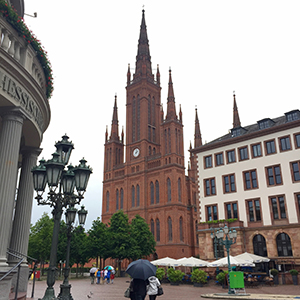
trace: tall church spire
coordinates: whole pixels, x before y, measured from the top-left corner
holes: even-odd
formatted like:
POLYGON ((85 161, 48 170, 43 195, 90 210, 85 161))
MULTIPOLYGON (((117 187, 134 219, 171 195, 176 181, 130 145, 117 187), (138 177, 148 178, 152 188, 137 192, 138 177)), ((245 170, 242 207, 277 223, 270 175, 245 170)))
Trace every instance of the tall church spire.
POLYGON ((152 74, 151 59, 149 47, 149 43, 147 35, 147 29, 145 19, 145 10, 143 10, 142 13, 142 19, 140 29, 140 34, 138 44, 138 52, 136 58, 136 66, 135 73, 133 76, 133 81, 138 78, 141 77, 145 78, 146 77, 151 78, 154 82, 154 75, 152 74))
POLYGON ((201 134, 199 121, 198 117, 197 108, 195 110, 195 126, 194 143, 194 147, 196 148, 202 146, 202 139, 201 134))
POLYGON ((234 96, 233 111, 233 128, 237 128, 241 126, 241 124, 238 111, 238 110, 236 102, 235 93, 234 91, 233 98, 234 96))
POLYGON ((171 73, 171 68, 169 71, 169 83, 167 103, 167 111, 166 120, 175 120, 177 119, 175 103, 175 99, 174 94, 173 85, 171 73))
POLYGON ((117 95, 115 95, 115 100, 114 104, 113 113, 111 129, 110 141, 118 141, 120 140, 118 130, 118 123, 117 100, 117 95))

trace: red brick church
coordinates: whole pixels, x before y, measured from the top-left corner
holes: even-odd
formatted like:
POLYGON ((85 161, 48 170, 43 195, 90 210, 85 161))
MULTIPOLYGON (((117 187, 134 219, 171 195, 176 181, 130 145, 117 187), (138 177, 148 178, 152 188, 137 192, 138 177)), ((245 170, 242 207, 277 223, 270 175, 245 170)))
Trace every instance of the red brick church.
MULTIPOLYGON (((115 97, 110 135, 106 129, 105 142, 105 150, 102 213, 102 221, 106 224, 116 211, 122 209, 132 219, 137 213, 145 219, 156 241, 156 252, 153 258, 161 258, 167 256, 174 258, 188 257, 199 254, 196 235, 197 221, 197 212, 196 163, 191 155, 188 170, 188 177, 185 173, 185 167, 182 114, 181 107, 177 115, 171 72, 169 70, 169 79, 166 115, 164 113, 161 102, 161 91, 159 67, 157 66, 156 77, 152 71, 151 61, 144 10, 143 9, 138 44, 138 52, 136 58, 135 73, 131 74, 129 65, 127 74, 126 99, 126 143, 124 139, 124 131, 119 136, 117 97, 115 97)), ((199 124, 196 110, 195 135, 195 147, 201 140, 199 124)))

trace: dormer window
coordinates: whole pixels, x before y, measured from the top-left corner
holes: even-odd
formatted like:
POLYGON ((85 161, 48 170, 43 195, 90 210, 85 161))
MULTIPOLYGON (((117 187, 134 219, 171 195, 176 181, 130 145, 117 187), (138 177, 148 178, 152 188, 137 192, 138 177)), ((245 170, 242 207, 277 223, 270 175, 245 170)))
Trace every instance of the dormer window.
POLYGON ((257 122, 260 130, 263 129, 270 128, 274 123, 274 121, 269 118, 265 118, 267 119, 263 119, 257 122))
POLYGON ((299 120, 300 118, 300 111, 298 110, 295 110, 291 111, 287 113, 285 113, 286 117, 286 122, 290 122, 292 121, 299 120))
POLYGON ((236 137, 241 135, 245 133, 247 131, 242 127, 237 127, 239 128, 235 128, 231 129, 231 135, 232 137, 236 137))

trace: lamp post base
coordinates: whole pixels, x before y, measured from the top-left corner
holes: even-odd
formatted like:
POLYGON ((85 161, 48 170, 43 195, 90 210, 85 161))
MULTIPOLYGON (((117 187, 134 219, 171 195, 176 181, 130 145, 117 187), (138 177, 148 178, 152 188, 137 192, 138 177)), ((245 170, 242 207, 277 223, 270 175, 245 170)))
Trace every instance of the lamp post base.
POLYGON ((59 300, 74 300, 70 292, 71 288, 71 284, 61 284, 60 287, 60 292, 57 298, 59 300))
POLYGON ((57 300, 57 298, 55 296, 53 287, 48 287, 46 290, 43 298, 39 298, 38 300, 57 300))

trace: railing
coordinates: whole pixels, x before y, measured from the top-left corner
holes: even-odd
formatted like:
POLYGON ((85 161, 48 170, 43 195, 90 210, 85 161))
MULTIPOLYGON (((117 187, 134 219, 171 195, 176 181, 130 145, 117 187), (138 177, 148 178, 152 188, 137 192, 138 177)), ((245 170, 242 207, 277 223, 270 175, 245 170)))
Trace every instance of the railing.
POLYGON ((29 73, 35 80, 41 89, 46 93, 46 84, 44 72, 42 67, 36 56, 36 54, 32 47, 26 43, 25 39, 19 35, 15 29, 7 23, 3 17, 0 17, 0 48, 6 52, 18 63, 26 69, 29 73))

